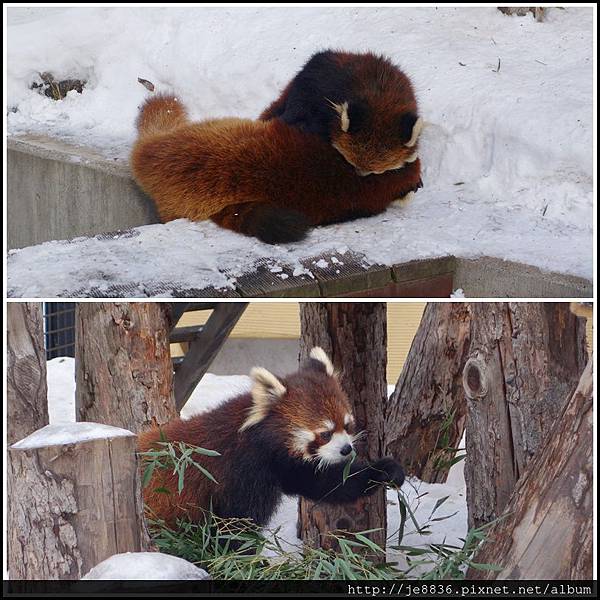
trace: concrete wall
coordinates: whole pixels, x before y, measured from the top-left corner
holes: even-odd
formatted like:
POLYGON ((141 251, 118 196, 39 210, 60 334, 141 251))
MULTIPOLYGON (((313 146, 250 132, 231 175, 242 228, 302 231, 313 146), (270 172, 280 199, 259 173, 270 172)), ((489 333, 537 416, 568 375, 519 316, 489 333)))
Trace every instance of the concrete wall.
POLYGON ((210 373, 218 375, 240 375, 249 374, 251 368, 255 366, 262 366, 279 375, 284 375, 296 371, 298 367, 299 345, 299 339, 256 339, 228 338, 209 369, 210 373))
POLYGON ((91 150, 73 146, 41 136, 26 135, 15 138, 9 137, 7 145, 7 217, 8 249, 24 247, 55 239, 65 239, 114 231, 159 222, 153 204, 133 183, 128 167, 121 161, 112 161, 91 150))
POLYGON ((463 288, 466 297, 479 298, 593 298, 593 285, 591 281, 578 277, 557 273, 542 271, 538 268, 491 257, 482 257, 473 260, 457 258, 453 284, 455 289, 463 288))

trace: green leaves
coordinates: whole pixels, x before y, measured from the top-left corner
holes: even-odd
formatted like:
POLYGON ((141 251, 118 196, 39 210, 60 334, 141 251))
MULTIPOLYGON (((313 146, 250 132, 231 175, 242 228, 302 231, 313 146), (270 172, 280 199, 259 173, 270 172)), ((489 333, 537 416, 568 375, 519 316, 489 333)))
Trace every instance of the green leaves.
POLYGON ((350 475, 350 473, 351 467, 357 456, 357 452, 353 449, 349 457, 349 458, 344 467, 342 475, 342 482, 344 485, 346 481, 350 475))
MULTIPOLYGON (((177 477, 177 488, 179 494, 183 490, 186 470, 190 467, 196 468, 206 477, 217 485, 218 483, 211 473, 194 459, 193 455, 198 455, 210 457, 218 457, 221 453, 182 442, 171 442, 167 441, 161 429, 160 436, 161 441, 156 443, 157 448, 140 453, 144 467, 142 478, 143 489, 149 484, 156 469, 171 470, 177 477)), ((161 486, 153 491, 161 493, 169 493, 169 490, 161 486)))

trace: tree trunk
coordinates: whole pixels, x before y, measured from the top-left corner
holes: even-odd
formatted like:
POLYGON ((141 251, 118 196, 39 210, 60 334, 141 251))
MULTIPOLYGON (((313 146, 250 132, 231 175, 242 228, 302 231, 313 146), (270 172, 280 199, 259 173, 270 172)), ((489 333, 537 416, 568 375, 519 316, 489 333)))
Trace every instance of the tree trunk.
MULTIPOLYGON (((340 374, 340 383, 350 400, 356 420, 358 430, 366 430, 366 436, 357 448, 358 456, 369 461, 375 461, 383 456, 384 446, 384 414, 387 388, 386 383, 387 342, 386 327, 386 307, 384 303, 303 303, 300 310, 301 324, 300 359, 305 359, 313 346, 321 346, 330 357, 336 369, 340 374)), ((332 531, 339 530, 361 531, 380 528, 368 536, 379 545, 385 548, 386 528, 386 504, 385 491, 381 489, 369 497, 363 498, 351 505, 329 506, 303 499, 299 501, 298 536, 309 544, 333 549, 336 545, 327 534, 332 531)))
POLYGON ((139 467, 136 454, 136 437, 130 432, 114 428, 101 432, 102 437, 93 439, 97 424, 74 423, 46 427, 11 447, 9 453, 15 475, 10 500, 12 504, 8 522, 9 546, 8 564, 11 579, 78 579, 98 563, 116 553, 145 550, 148 546, 143 517, 139 467))
POLYGON ((493 564, 503 567, 502 572, 469 570, 466 578, 481 579, 557 579, 561 580, 582 579, 591 580, 593 575, 593 389, 592 360, 590 360, 573 395, 566 400, 566 405, 547 434, 545 443, 528 466, 504 512, 503 519, 494 525, 474 562, 493 564))
POLYGON ((462 382, 462 372, 468 355, 470 340, 470 310, 466 303, 428 303, 395 389, 389 401, 386 413, 386 430, 387 452, 403 465, 407 473, 428 482, 445 483, 454 453, 452 449, 457 447, 463 435, 466 416, 466 402, 462 382))
POLYGON ((503 511, 526 466, 547 437, 551 428, 577 384, 587 361, 585 323, 570 312, 568 303, 475 303, 471 304, 472 318, 472 344, 463 379, 467 399, 466 454, 465 474, 470 527, 482 525, 498 517, 503 511))
POLYGON ((128 429, 136 433, 153 423, 162 424, 177 416, 172 387, 173 372, 170 356, 169 336, 170 328, 170 306, 165 303, 78 303, 76 314, 76 412, 78 421, 94 421, 128 429))
POLYGON ((46 359, 43 336, 42 309, 41 303, 25 302, 9 302, 7 308, 7 441, 9 445, 25 437, 34 431, 49 423, 47 397, 46 359))

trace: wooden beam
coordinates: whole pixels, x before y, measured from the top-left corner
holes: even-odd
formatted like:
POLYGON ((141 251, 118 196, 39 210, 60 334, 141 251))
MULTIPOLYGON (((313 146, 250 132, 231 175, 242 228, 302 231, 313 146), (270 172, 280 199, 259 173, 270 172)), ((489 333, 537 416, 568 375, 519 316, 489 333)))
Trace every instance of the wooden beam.
POLYGON ((193 325, 195 326, 178 327, 172 330, 170 337, 170 343, 174 343, 191 342, 195 339, 201 334, 204 329, 204 325, 193 325))
POLYGON ((174 391, 177 411, 180 411, 201 378, 205 373, 249 303, 236 302, 218 303, 206 323, 202 332, 190 345, 185 357, 174 377, 174 391))

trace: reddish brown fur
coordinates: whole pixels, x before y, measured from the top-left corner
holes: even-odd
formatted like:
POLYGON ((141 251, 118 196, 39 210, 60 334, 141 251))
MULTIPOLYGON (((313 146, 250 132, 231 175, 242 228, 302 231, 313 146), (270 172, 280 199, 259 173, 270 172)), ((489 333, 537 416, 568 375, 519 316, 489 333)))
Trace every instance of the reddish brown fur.
POLYGON ((239 431, 253 405, 251 394, 238 396, 210 411, 187 420, 176 419, 160 427, 156 427, 140 434, 138 440, 140 451, 148 451, 163 439, 167 441, 179 441, 219 452, 221 457, 193 456, 219 481, 217 486, 194 467, 187 468, 185 475, 185 485, 181 494, 177 494, 177 478, 171 471, 155 470, 152 479, 144 491, 144 498, 150 517, 165 519, 172 526, 178 517, 188 516, 193 520, 199 520, 211 504, 216 513, 222 515, 223 507, 240 489, 242 474, 236 471, 241 457, 256 456, 253 466, 259 470, 269 469, 271 456, 281 452, 300 459, 304 457, 293 444, 293 433, 296 429, 319 430, 325 418, 334 422, 336 432, 344 429, 344 416, 351 411, 348 400, 335 377, 327 376, 317 369, 306 368, 281 380, 287 391, 284 396, 273 403, 268 413, 260 423, 246 430, 239 431), (165 488, 169 494, 154 490, 165 488))
POLYGON ((376 176, 359 177, 352 166, 333 148, 317 136, 304 133, 277 120, 263 122, 238 119, 225 119, 183 124, 173 128, 173 122, 169 120, 167 129, 160 131, 164 110, 172 107, 173 98, 161 96, 150 99, 142 110, 139 122, 144 124, 131 155, 131 166, 137 182, 154 199, 163 222, 183 217, 199 221, 210 217, 221 226, 237 231, 244 231, 244 212, 236 209, 247 203, 265 203, 304 214, 312 225, 320 225, 383 212, 395 200, 416 189, 420 182, 420 165, 418 160, 401 169, 376 176))
POLYGON ((355 61, 352 54, 339 53, 339 63, 342 68, 347 61, 354 64, 355 93, 364 98, 368 105, 366 121, 358 131, 351 133, 345 132, 340 128, 332 131, 332 141, 348 161, 362 171, 382 172, 391 169, 411 156, 415 152, 416 147, 407 148, 399 141, 395 132, 398 116, 407 112, 417 113, 417 105, 410 81, 406 75, 389 63, 381 61, 377 56, 370 54, 363 55, 361 61, 355 61))

